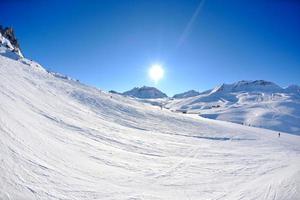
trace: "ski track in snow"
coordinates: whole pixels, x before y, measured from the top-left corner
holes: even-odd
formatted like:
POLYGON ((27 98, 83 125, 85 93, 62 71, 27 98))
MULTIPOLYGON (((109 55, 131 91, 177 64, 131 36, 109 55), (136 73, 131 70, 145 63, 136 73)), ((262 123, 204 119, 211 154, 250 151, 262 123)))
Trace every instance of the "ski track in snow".
POLYGON ((0 199, 110 199, 204 199, 262 199, 269 200, 274 199, 297 200, 300 196, 300 137, 283 133, 279 139, 277 133, 269 130, 243 126, 231 123, 207 119, 196 116, 174 113, 115 94, 110 94, 74 81, 56 77, 32 63, 27 64, 0 56, 0 199))

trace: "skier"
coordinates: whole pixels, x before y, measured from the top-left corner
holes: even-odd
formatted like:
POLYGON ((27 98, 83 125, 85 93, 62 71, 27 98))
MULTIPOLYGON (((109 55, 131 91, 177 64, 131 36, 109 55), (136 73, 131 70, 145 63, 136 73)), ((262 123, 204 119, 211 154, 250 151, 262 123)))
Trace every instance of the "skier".
POLYGON ((280 137, 280 131, 278 134, 278 137, 280 137))

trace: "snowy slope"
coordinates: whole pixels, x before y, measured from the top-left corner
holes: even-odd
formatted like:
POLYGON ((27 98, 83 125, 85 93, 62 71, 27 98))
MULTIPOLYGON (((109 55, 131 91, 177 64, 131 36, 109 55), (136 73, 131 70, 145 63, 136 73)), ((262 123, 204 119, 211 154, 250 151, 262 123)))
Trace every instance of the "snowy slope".
POLYGON ((64 199, 76 200, 83 199, 216 199, 275 199, 296 200, 300 195, 300 137, 282 133, 280 139, 276 132, 193 116, 188 116, 168 111, 118 95, 107 93, 72 80, 53 75, 34 62, 23 59, 17 61, 0 55, 0 199, 64 199))
POLYGON ((167 103, 166 107, 172 110, 185 110, 190 113, 196 113, 208 118, 228 121, 251 126, 267 128, 274 130, 287 132, 300 135, 300 94, 299 86, 291 86, 285 89, 280 87, 273 83, 265 81, 241 81, 233 84, 224 84, 209 91, 194 97, 174 100, 167 103))

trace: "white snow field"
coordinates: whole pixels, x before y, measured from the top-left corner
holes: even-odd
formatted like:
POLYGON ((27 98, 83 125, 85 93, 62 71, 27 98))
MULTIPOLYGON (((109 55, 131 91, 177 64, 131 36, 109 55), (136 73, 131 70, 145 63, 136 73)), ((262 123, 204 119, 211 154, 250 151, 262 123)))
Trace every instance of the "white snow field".
POLYGON ((187 199, 199 200, 234 199, 295 200, 300 199, 300 136, 282 133, 280 139, 277 132, 194 116, 171 112, 118 95, 107 93, 64 77, 49 73, 36 63, 23 58, 16 60, 0 55, 0 200, 57 199, 61 200, 102 199, 154 200, 187 199))

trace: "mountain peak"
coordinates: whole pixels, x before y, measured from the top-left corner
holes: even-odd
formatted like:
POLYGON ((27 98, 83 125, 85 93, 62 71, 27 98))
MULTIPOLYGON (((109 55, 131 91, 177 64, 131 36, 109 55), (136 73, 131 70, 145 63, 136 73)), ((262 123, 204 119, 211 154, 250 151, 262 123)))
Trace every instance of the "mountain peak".
POLYGON ((1 46, 0 54, 5 54, 9 57, 11 57, 11 52, 15 54, 19 57, 23 57, 22 53, 21 52, 19 43, 15 35, 13 28, 9 27, 3 28, 0 24, 0 48, 1 46), (7 51, 8 50, 10 51, 7 51))
POLYGON ((243 80, 230 84, 225 84, 225 83, 213 89, 211 93, 229 92, 250 91, 270 92, 276 92, 284 90, 279 86, 272 82, 263 80, 259 80, 249 81, 243 80))
POLYGON ((20 49, 20 46, 16 37, 15 38, 15 34, 14 31, 12 27, 8 27, 4 28, 0 25, 0 31, 3 37, 4 37, 9 40, 13 47, 19 49, 20 49))
POLYGON ((290 85, 286 88, 285 89, 286 92, 295 93, 300 93, 300 86, 298 85, 290 85))
POLYGON ((146 99, 164 98, 168 96, 167 95, 156 88, 155 87, 144 86, 140 87, 135 87, 132 89, 121 94, 126 95, 139 98, 146 99))
POLYGON ((196 96, 200 94, 198 91, 192 90, 190 90, 188 91, 174 95, 173 98, 186 98, 196 96))

